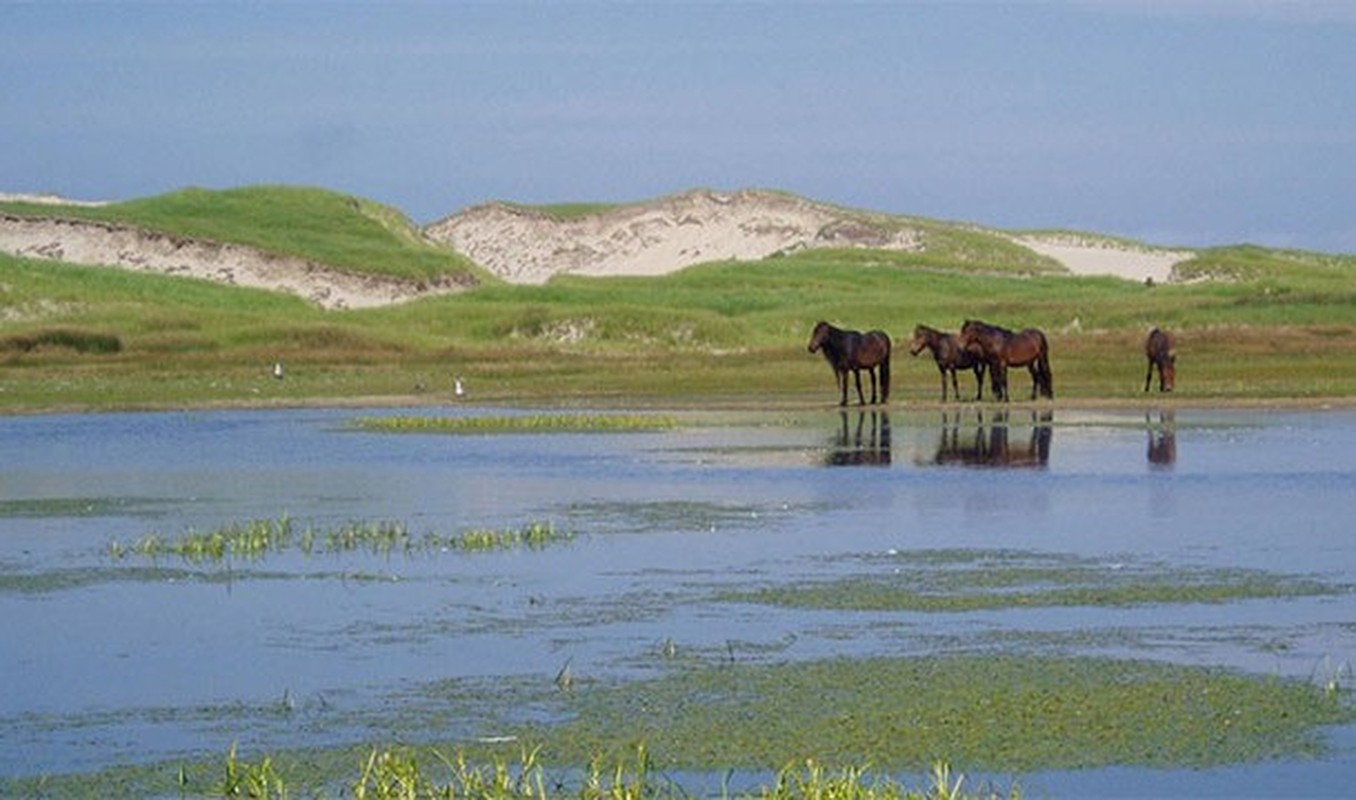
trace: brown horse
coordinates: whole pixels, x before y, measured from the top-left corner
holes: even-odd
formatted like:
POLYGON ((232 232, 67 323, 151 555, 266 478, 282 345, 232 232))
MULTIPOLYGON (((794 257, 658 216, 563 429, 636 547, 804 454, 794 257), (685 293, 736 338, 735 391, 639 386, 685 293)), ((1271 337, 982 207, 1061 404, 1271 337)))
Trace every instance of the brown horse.
POLYGON ((887 403, 889 394, 891 337, 883 331, 873 330, 865 333, 837 328, 824 321, 819 321, 813 331, 807 349, 812 353, 822 350, 824 357, 833 369, 840 392, 840 406, 847 405, 848 373, 854 374, 860 406, 865 404, 860 376, 862 370, 867 370, 871 381, 871 404, 877 404, 877 369, 879 373, 880 392, 879 403, 887 403))
POLYGON ((1155 327, 1149 333, 1145 343, 1145 352, 1148 362, 1144 390, 1148 393, 1155 366, 1159 372, 1159 392, 1173 392, 1175 377, 1175 342, 1169 334, 1155 327))
POLYGON ((1032 399, 1036 399, 1038 394, 1053 399, 1053 384, 1046 337, 1040 330, 1030 328, 1017 332, 976 320, 965 320, 958 341, 967 350, 980 356, 988 363, 994 395, 1005 401, 1010 400, 1007 385, 1007 370, 1009 366, 1028 367, 1033 380, 1032 399))
POLYGON ((974 372, 977 382, 976 402, 982 398, 983 379, 986 364, 983 359, 962 347, 955 336, 921 324, 916 326, 910 346, 910 353, 916 356, 925 348, 931 351, 941 376, 942 402, 947 400, 947 376, 950 376, 954 400, 960 399, 956 376, 958 369, 969 369, 974 372))

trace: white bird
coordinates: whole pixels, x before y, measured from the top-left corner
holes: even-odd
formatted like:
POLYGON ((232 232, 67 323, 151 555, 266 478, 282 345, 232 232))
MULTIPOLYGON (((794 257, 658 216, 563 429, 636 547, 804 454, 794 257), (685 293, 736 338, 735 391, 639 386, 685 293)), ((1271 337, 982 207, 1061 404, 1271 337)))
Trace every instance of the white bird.
POLYGON ((284 378, 284 369, 281 362, 275 362, 272 369, 273 378, 280 380, 284 378))
POLYGON ((454 395, 459 398, 465 396, 465 389, 461 378, 459 376, 454 379, 454 395))

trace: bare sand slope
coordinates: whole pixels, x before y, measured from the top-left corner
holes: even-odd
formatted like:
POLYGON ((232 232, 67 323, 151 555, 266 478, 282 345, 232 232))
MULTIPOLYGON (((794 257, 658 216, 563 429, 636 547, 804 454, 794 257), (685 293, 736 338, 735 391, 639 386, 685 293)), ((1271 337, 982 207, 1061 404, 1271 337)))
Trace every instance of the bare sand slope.
POLYGON ((1107 240, 1097 240, 1071 235, 1026 235, 1014 237, 1014 241, 1036 252, 1058 261, 1076 275, 1108 275, 1138 281, 1166 282, 1171 280, 1174 265, 1194 257, 1194 252, 1124 245, 1107 240))
POLYGON ((446 244, 507 281, 538 284, 557 274, 604 276, 665 274, 698 263, 722 260, 756 260, 805 248, 858 246, 882 249, 917 250, 922 242, 917 233, 901 225, 868 225, 841 211, 786 194, 751 190, 729 193, 699 190, 574 219, 554 217, 534 210, 498 203, 476 206, 428 226, 426 235, 446 244))
POLYGON ((229 284, 289 292, 329 309, 370 307, 400 302, 428 294, 454 291, 466 288, 449 281, 440 285, 348 273, 303 259, 275 254, 246 246, 176 236, 119 225, 64 219, 23 217, 0 213, 0 251, 27 258, 44 258, 78 264, 107 266, 205 279, 229 284))

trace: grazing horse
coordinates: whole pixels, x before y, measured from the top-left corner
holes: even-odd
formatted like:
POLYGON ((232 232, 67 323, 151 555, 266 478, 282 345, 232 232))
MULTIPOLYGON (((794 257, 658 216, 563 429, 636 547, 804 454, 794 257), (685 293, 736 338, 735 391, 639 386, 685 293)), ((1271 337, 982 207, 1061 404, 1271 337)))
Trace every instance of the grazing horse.
POLYGON ((921 324, 916 326, 910 346, 910 353, 915 357, 925 348, 931 351, 941 376, 942 402, 947 400, 947 377, 949 372, 954 399, 960 401, 956 375, 959 369, 972 369, 977 381, 976 401, 982 399, 983 380, 986 363, 982 358, 962 347, 955 336, 921 324))
POLYGON ((1032 400, 1039 394, 1053 400, 1053 384, 1046 337, 1040 330, 1030 328, 1017 332, 976 320, 965 320, 958 340, 964 348, 982 357, 988 363, 994 395, 1005 401, 1010 400, 1007 385, 1007 370, 1009 366, 1027 366, 1033 379, 1032 400))
POLYGON ((1155 327, 1149 333, 1145 343, 1145 352, 1148 362, 1144 390, 1148 393, 1155 366, 1159 372, 1159 392, 1173 392, 1175 377, 1175 342, 1169 334, 1155 327))
POLYGON ((824 357, 833 369, 840 392, 840 406, 847 405, 848 373, 854 374, 860 406, 865 404, 860 376, 861 370, 866 370, 870 376, 872 392, 870 401, 873 405, 877 403, 877 369, 879 369, 880 394, 879 403, 888 402, 890 383, 890 366, 891 337, 883 331, 875 330, 864 333, 836 328, 823 320, 815 326, 807 349, 812 353, 822 350, 824 357))

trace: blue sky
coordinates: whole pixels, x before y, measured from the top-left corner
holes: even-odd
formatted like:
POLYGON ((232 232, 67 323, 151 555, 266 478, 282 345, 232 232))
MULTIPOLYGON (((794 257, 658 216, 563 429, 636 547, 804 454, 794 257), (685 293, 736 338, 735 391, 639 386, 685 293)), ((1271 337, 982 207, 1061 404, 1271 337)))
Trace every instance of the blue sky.
POLYGON ((493 198, 529 202, 641 200, 694 188, 776 188, 847 206, 1015 228, 1074 228, 1122 235, 1160 244, 1202 245, 1243 242, 1356 253, 1356 4, 1188 0, 1024 3, 281 3, 0 2, 0 191, 54 192, 81 199, 129 199, 191 186, 218 188, 264 183, 323 186, 392 204, 422 223, 493 198))

